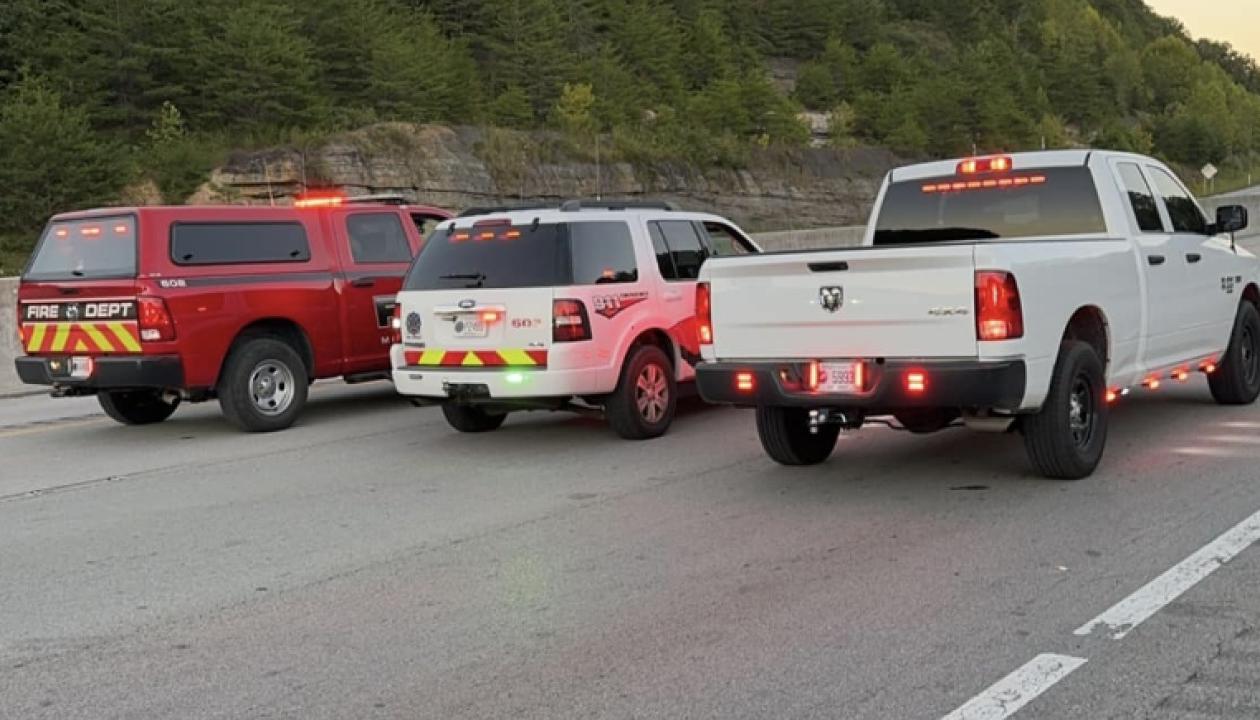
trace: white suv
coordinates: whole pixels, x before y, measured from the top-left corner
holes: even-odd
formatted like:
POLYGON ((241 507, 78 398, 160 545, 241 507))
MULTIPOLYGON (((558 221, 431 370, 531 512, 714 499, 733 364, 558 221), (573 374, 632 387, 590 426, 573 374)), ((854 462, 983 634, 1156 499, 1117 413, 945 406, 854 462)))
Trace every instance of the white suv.
POLYGON ((704 261, 711 256, 756 253, 758 247, 730 221, 713 215, 677 211, 667 204, 587 203, 571 201, 558 207, 473 209, 436 227, 411 267, 394 311, 402 342, 392 347, 393 377, 398 391, 420 405, 440 404, 450 425, 461 432, 484 432, 499 428, 509 411, 534 409, 596 411, 602 408, 612 428, 625 439, 643 439, 664 435, 673 420, 679 382, 693 380, 699 349, 695 320, 696 280, 704 261))

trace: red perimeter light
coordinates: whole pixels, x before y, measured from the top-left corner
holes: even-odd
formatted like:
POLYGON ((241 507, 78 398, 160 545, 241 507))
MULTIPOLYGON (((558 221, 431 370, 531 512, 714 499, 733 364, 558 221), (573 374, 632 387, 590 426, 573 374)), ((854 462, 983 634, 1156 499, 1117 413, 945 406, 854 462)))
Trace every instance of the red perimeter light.
POLYGON ((750 372, 740 372, 736 374, 735 381, 736 389, 741 392, 752 392, 755 388, 755 376, 750 372))
POLYGON ((65 228, 59 228, 54 231, 55 236, 58 238, 65 238, 69 236, 69 231, 65 228))
POLYGON ((807 389, 813 393, 819 389, 821 382, 821 364, 815 360, 808 363, 807 389))
POLYGON ((1013 159, 1008 156, 998 156, 994 157, 965 159, 957 165, 957 175, 969 175, 992 172, 1005 172, 1013 169, 1013 159))
POLYGON ((1206 374, 1213 374, 1217 369, 1217 363, 1211 361, 1201 364, 1200 370, 1206 374))
POLYGON ((115 225, 113 229, 116 234, 123 235, 129 232, 129 226, 122 224, 118 224, 120 225, 115 225))
POLYGON ((1118 401, 1120 395, 1120 391, 1115 389, 1109 389, 1106 393, 1105 398, 1106 404, 1113 404, 1118 401))
POLYGON ((1179 382, 1184 382, 1188 380, 1189 374, 1188 370, 1184 369, 1178 369, 1172 373, 1172 378, 1179 382))
POLYGON ((481 321, 488 324, 496 322, 499 320, 499 313, 495 311, 486 311, 479 314, 479 316, 481 321))
POLYGON ((98 226, 85 226, 80 229, 80 234, 87 237, 95 237, 101 235, 101 228, 98 226))
POLYGON ((462 232, 456 232, 451 235, 451 241, 457 243, 466 241, 470 239, 472 235, 468 232, 464 231, 462 232))
POLYGON ((927 383, 926 373, 917 371, 905 374, 905 387, 907 391, 912 394, 921 394, 926 391, 927 383))
POLYGON ((1161 381, 1157 378, 1153 376, 1147 378, 1144 382, 1145 387, 1151 390, 1158 390, 1161 386, 1161 381))
POLYGON ((928 194, 958 192, 978 190, 1005 189, 1015 187, 1024 187, 1045 184, 1048 179, 1043 175, 1008 177, 992 179, 954 182, 930 183, 922 186, 922 192, 928 194))

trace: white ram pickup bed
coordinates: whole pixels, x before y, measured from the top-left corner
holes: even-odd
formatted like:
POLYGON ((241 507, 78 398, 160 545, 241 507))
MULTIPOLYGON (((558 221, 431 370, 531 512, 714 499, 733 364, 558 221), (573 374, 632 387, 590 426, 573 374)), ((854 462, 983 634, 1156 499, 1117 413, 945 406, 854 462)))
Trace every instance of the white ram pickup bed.
POLYGON ((910 431, 926 433, 963 421, 982 430, 1021 430, 1032 464, 1047 477, 1074 479, 1092 474, 1104 453, 1109 405, 1131 391, 1207 372, 1213 397, 1224 404, 1252 403, 1260 393, 1260 293, 1257 258, 1234 244, 1232 234, 1248 225, 1243 207, 1224 207, 1211 222, 1176 176, 1158 160, 1131 154, 1082 150, 1033 153, 929 163, 893 170, 882 185, 862 248, 713 259, 703 267, 697 300, 703 362, 698 369, 699 392, 710 402, 756 407, 759 435, 768 454, 784 465, 819 464, 832 454, 840 429, 857 429, 871 416, 890 415, 910 431))

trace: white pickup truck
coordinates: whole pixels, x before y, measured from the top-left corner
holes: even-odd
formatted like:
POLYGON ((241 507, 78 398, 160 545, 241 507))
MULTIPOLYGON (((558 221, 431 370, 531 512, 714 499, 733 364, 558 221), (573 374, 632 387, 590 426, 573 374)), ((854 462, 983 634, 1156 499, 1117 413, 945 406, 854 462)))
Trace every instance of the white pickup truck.
POLYGON ((1092 473, 1101 459, 1107 435, 1109 405, 1132 391, 1207 373, 1213 398, 1223 404, 1250 404, 1260 395, 1260 293, 1257 259, 1232 240, 1248 223, 1245 208, 1223 206, 1212 223, 1176 176, 1158 160, 1131 154, 1083 150, 1030 153, 929 163, 893 170, 883 183, 861 248, 713 259, 703 266, 696 301, 703 362, 697 372, 699 392, 707 401, 755 408, 760 440, 771 458, 786 465, 821 464, 833 452, 840 430, 860 428, 869 417, 890 415, 910 432, 929 433, 962 422, 977 429, 1022 432, 1031 462, 1046 477, 1077 480, 1092 473))

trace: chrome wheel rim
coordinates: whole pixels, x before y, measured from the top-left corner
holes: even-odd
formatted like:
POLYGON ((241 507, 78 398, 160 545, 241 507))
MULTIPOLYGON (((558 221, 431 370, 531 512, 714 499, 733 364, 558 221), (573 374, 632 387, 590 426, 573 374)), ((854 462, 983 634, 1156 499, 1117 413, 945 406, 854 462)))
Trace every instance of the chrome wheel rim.
POLYGON ((1069 427, 1075 447, 1084 448, 1088 446, 1094 434, 1096 419, 1095 411, 1096 401, 1091 383, 1085 377, 1079 377, 1074 381, 1072 392, 1069 398, 1069 427))
POLYGON ((668 404, 669 396, 668 380, 663 368, 653 363, 648 363, 641 371, 637 379, 635 388, 636 404, 642 419, 651 424, 658 423, 664 418, 668 404))
POLYGON ((295 383, 292 371, 285 365, 272 359, 258 364, 251 373, 249 381, 250 397, 254 408, 260 413, 267 416, 274 416, 282 414, 291 406, 295 393, 295 383))

